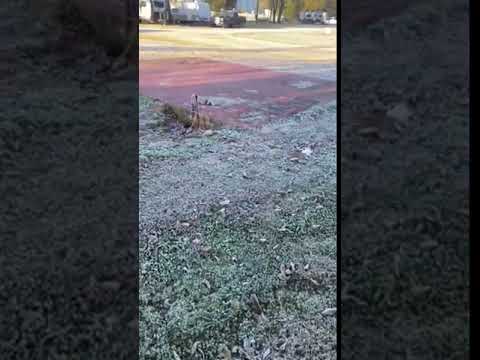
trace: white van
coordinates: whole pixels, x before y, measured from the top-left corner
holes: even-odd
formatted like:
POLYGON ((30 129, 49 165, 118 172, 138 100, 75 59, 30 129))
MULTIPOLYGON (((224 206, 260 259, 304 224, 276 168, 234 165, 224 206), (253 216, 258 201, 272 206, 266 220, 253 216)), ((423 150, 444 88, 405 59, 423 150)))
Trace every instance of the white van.
POLYGON ((140 21, 152 22, 157 23, 166 21, 166 6, 164 0, 139 0, 139 17, 140 21))

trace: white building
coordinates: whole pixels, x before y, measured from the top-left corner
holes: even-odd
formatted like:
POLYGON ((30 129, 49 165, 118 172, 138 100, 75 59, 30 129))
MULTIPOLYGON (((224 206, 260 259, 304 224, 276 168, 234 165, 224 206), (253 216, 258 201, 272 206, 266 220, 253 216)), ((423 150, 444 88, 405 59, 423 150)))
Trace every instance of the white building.
POLYGON ((236 7, 237 10, 241 12, 250 12, 255 11, 257 2, 257 0, 237 0, 236 7))

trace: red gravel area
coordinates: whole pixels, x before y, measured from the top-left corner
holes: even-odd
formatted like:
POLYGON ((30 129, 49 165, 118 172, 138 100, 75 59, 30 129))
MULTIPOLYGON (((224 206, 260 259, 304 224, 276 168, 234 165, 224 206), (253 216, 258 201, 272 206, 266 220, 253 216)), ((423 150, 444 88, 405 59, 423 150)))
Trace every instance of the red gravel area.
POLYGON ((178 105, 189 106, 191 94, 196 93, 202 98, 211 99, 213 106, 201 106, 200 111, 209 115, 222 126, 233 127, 256 127, 270 121, 278 120, 302 111, 315 104, 328 102, 336 99, 336 82, 317 79, 284 72, 273 71, 268 69, 197 58, 190 59, 158 60, 145 60, 140 63, 140 94, 178 105))

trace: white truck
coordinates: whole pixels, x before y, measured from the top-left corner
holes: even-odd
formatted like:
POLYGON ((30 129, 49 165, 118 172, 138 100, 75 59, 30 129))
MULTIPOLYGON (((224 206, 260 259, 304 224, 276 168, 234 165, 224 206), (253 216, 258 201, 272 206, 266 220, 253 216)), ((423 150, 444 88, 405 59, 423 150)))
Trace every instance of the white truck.
POLYGON ((174 23, 200 23, 211 24, 211 13, 209 4, 205 1, 201 0, 178 0, 171 2, 171 10, 172 16, 174 23))
POLYGON ((328 24, 329 22, 328 15, 326 11, 306 11, 301 13, 300 12, 299 18, 300 22, 306 24, 328 24))

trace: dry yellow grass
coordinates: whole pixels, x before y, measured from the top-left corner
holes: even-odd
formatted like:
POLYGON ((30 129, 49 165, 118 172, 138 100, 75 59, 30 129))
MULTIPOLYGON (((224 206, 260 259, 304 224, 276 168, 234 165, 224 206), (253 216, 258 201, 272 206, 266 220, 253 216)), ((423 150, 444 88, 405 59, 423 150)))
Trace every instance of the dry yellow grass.
POLYGON ((225 29, 202 27, 184 27, 176 26, 166 27, 159 25, 141 25, 140 40, 140 59, 153 59, 189 57, 197 57, 241 63, 248 62, 248 63, 257 62, 262 64, 275 62, 288 64, 292 62, 305 63, 336 63, 336 28, 313 27, 261 29, 242 28, 238 29, 225 29))

